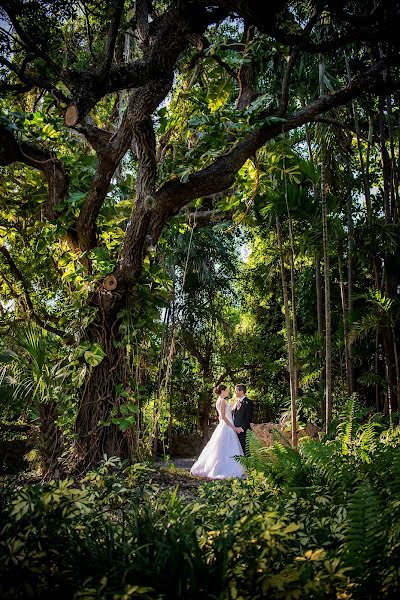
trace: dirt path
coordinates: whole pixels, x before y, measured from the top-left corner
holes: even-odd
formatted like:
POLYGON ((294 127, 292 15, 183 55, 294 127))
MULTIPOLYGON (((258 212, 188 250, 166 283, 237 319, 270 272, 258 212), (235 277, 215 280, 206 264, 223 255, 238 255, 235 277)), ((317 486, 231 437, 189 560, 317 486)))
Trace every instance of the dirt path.
POLYGON ((175 489, 178 485, 178 493, 186 502, 193 502, 198 500, 198 487, 206 482, 206 479, 191 476, 189 472, 196 459, 194 458, 177 458, 166 461, 160 459, 155 462, 156 471, 152 477, 152 481, 158 485, 163 489, 175 489))
POLYGON ((196 459, 194 458, 175 458, 167 461, 161 459, 156 461, 156 466, 169 468, 173 466, 172 468, 188 470, 189 472, 191 467, 194 463, 196 459))

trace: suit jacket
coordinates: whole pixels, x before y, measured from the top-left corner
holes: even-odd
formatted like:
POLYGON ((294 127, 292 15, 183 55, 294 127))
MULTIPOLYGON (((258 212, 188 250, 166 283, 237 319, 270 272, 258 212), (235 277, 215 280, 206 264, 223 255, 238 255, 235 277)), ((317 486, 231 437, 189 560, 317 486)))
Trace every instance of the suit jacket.
POLYGON ((250 428, 250 424, 253 418, 253 402, 245 396, 241 400, 241 405, 240 409, 234 409, 232 412, 233 420, 235 427, 242 427, 245 431, 250 428))

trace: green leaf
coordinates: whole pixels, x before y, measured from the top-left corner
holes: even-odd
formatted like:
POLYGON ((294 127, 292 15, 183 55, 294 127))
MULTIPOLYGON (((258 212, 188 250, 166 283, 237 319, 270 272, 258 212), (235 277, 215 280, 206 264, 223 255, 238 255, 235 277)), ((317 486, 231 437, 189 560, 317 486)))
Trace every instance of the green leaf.
POLYGON ((100 345, 94 342, 89 350, 84 353, 84 357, 86 361, 89 365, 94 367, 99 365, 103 359, 106 355, 104 351, 100 345))

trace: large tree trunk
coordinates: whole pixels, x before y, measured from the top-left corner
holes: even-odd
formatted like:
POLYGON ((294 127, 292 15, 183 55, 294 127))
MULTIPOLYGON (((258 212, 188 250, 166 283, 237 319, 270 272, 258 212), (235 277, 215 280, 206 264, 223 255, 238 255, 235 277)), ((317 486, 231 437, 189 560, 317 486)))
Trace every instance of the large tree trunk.
MULTIPOLYGON (((383 179, 383 196, 384 202, 385 224, 389 225, 396 220, 396 216, 397 210, 395 204, 395 198, 391 189, 392 175, 392 166, 386 144, 387 140, 387 130, 385 120, 385 112, 386 106, 384 96, 379 96, 379 133, 383 179)), ((394 338, 391 333, 390 324, 383 328, 383 336, 388 388, 387 402, 385 409, 390 415, 396 404, 396 376, 397 364, 394 368, 393 359, 395 357, 394 338)), ((394 268, 394 263, 393 256, 386 250, 384 254, 384 268, 383 283, 385 295, 389 298, 394 298, 396 295, 398 282, 394 268)))
POLYGON ((39 431, 38 448, 44 471, 45 476, 51 478, 59 478, 63 471, 61 461, 61 457, 64 447, 64 441, 62 432, 57 424, 57 403, 53 401, 39 403, 39 412, 40 422, 39 431))
POLYGON ((212 404, 211 400, 212 396, 210 390, 206 389, 201 392, 199 400, 199 425, 201 433, 201 444, 200 449, 204 448, 208 441, 209 437, 209 427, 210 413, 212 404))
POLYGON ((204 360, 208 363, 203 368, 203 388, 200 394, 199 401, 199 425, 202 437, 201 442, 201 450, 207 444, 209 437, 210 416, 213 402, 213 378, 210 361, 211 359, 211 354, 204 360))
POLYGON ((98 334, 90 341, 97 341, 107 353, 101 363, 92 369, 88 377, 79 400, 78 413, 75 426, 80 463, 77 468, 87 468, 99 462, 104 456, 117 456, 123 458, 132 458, 136 445, 136 434, 135 427, 130 427, 124 432, 115 421, 124 417, 119 411, 120 405, 125 402, 124 398, 119 397, 116 391, 116 386, 121 383, 128 387, 129 372, 125 352, 115 345, 118 324, 114 322, 102 329, 92 330, 91 334, 98 334))
MULTIPOLYGON (((323 305, 322 289, 321 266, 321 261, 320 250, 317 246, 315 253, 315 278, 316 298, 317 320, 317 326, 318 336, 320 341, 318 353, 320 373, 320 379, 321 401, 320 409, 321 419, 321 425, 322 431, 325 427, 326 406, 325 397, 325 383, 326 379, 325 374, 326 373, 324 364, 322 342, 324 338, 324 328, 323 305)), ((308 154, 311 164, 315 167, 314 158, 309 130, 306 126, 306 141, 308 150, 308 154)), ((313 184, 313 191, 314 199, 317 200, 319 196, 316 184, 313 184)))

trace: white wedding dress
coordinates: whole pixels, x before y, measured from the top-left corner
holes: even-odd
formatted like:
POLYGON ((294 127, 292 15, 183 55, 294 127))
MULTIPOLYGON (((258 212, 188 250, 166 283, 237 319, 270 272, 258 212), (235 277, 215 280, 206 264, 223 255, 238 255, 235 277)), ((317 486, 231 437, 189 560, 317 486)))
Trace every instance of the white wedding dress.
MULTIPOLYGON (((235 477, 240 478, 244 475, 244 468, 232 457, 244 454, 236 432, 221 419, 218 425, 214 431, 209 441, 201 453, 198 459, 192 467, 190 471, 192 475, 206 477, 210 479, 222 479, 235 477)), ((231 409, 226 402, 225 415, 226 419, 233 423, 231 409)), ((224 400, 220 396, 216 403, 216 407, 219 417, 221 417, 221 405, 224 400)))

